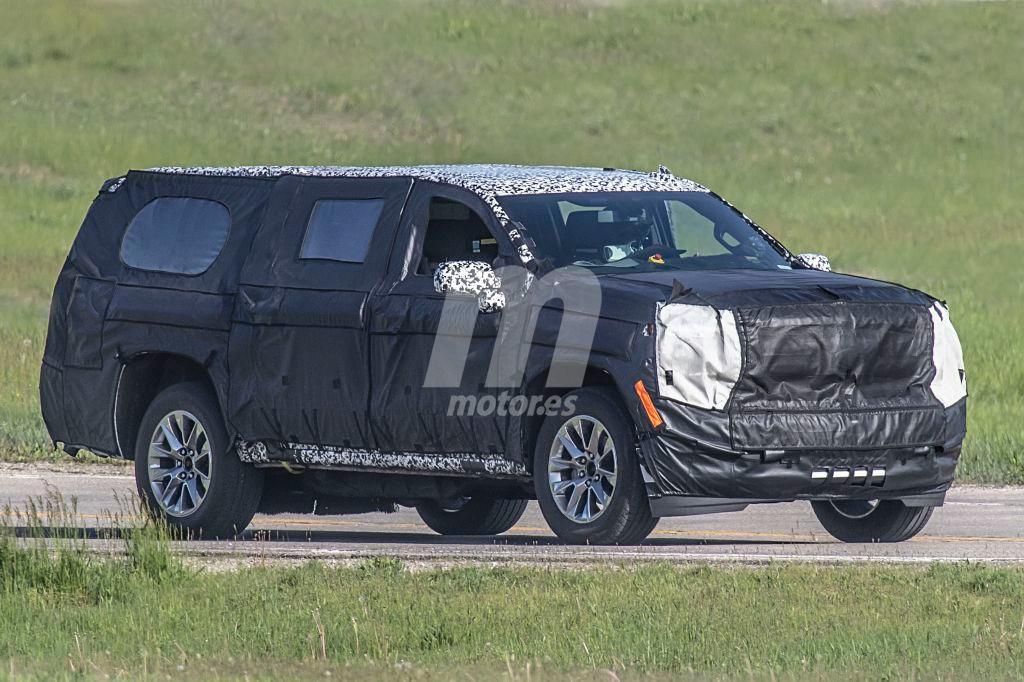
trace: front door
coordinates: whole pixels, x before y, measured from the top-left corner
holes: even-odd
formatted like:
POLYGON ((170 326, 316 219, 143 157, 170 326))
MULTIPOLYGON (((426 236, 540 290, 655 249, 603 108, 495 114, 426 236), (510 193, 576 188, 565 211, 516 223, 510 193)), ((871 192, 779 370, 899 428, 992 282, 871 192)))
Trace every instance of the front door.
POLYGON ((512 252, 511 244, 487 206, 473 194, 445 186, 418 182, 408 203, 386 285, 372 297, 373 318, 370 339, 374 388, 371 398, 371 424, 376 440, 384 450, 466 460, 505 455, 510 418, 497 406, 501 389, 487 386, 486 378, 501 321, 502 312, 479 313, 474 296, 456 297, 449 301, 463 322, 458 328, 439 328, 446 297, 435 292, 432 274, 440 262, 467 259, 489 263, 512 252), (427 375, 436 344, 458 349, 455 373, 442 385, 428 385, 427 375))
POLYGON ((230 340, 229 418, 242 439, 359 448, 375 448, 368 415, 370 385, 367 298, 384 276, 400 215, 412 183, 410 178, 308 178, 288 176, 278 180, 261 227, 242 272, 230 340))

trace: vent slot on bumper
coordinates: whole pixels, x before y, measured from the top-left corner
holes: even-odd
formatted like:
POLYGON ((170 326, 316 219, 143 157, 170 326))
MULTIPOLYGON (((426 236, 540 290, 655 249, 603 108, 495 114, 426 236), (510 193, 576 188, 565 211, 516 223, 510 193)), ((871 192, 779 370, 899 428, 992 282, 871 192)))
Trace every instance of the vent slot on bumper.
POLYGON ((817 468, 811 471, 811 481, 860 485, 883 486, 887 470, 883 467, 874 466, 868 467, 854 466, 853 467, 817 468))

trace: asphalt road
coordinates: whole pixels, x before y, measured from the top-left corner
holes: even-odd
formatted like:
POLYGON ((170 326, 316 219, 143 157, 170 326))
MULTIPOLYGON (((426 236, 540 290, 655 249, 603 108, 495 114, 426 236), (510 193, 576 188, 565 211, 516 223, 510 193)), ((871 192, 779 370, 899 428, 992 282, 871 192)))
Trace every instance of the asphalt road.
MULTIPOLYGON (((341 564, 377 555, 397 556, 412 565, 497 564, 549 564, 564 565, 648 561, 692 562, 697 561, 745 562, 792 561, 842 562, 865 561, 913 563, 965 560, 1024 564, 1024 488, 993 488, 962 486, 955 488, 921 535, 905 544, 838 544, 820 527, 806 502, 756 506, 739 513, 663 519, 648 541, 641 547, 584 547, 563 545, 549 532, 535 503, 511 531, 495 538, 440 537, 423 526, 414 510, 404 509, 394 514, 371 514, 341 517, 257 516, 246 535, 234 541, 194 541, 177 543, 184 554, 211 563, 293 562, 315 558, 341 564)), ((30 500, 58 493, 77 507, 77 518, 53 524, 85 529, 89 535, 111 524, 113 514, 122 513, 134 492, 134 480, 119 469, 83 466, 77 468, 0 465, 0 505, 22 510, 30 500)), ((96 551, 116 550, 119 542, 97 538, 87 541, 96 551)))

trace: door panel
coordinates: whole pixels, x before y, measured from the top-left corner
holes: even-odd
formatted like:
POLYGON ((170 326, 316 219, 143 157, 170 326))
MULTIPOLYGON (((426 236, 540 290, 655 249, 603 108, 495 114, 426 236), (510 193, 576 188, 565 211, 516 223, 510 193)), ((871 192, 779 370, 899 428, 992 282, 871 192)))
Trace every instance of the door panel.
MULTIPOLYGON (((391 293, 376 307, 371 344, 374 390, 371 399, 371 422, 378 441, 385 449, 421 453, 472 454, 500 454, 506 451, 505 435, 508 420, 497 414, 448 413, 453 400, 466 395, 477 401, 485 395, 495 402, 499 393, 484 385, 500 319, 500 313, 479 314, 472 328, 463 331, 449 330, 439 336, 437 330, 444 301, 443 297, 435 294, 429 277, 417 277, 412 286, 402 288, 407 292, 419 285, 426 291, 420 296, 409 293, 391 293), (450 387, 426 387, 425 383, 428 367, 435 344, 461 344, 467 336, 469 346, 459 385, 450 387)), ((465 297, 466 319, 478 314, 476 298, 465 297)))
POLYGON ((232 423, 242 438, 360 448, 376 447, 369 428, 370 361, 366 300, 383 277, 400 214, 411 185, 410 179, 285 178, 278 183, 265 222, 243 271, 231 335, 230 356, 231 380, 229 402, 232 423), (364 263, 299 258, 307 224, 318 200, 383 199, 383 206, 364 263))
MULTIPOLYGON (((502 455, 507 451, 508 417, 491 410, 488 414, 448 412, 454 397, 470 396, 478 403, 486 397, 485 405, 493 405, 499 398, 498 390, 484 385, 501 319, 501 313, 478 313, 476 298, 468 296, 455 302, 464 308, 465 329, 447 329, 437 336, 445 298, 434 291, 432 275, 420 271, 431 198, 437 197, 463 202, 481 218, 502 251, 508 253, 512 249, 489 210, 476 197, 451 189, 418 182, 405 212, 389 274, 389 282, 369 300, 372 312, 370 341, 373 391, 370 410, 372 431, 381 449, 406 452, 477 455, 502 455), (435 342, 445 345, 467 344, 468 350, 458 387, 428 387, 424 385, 435 342)), ((446 215, 444 226, 456 241, 464 236, 446 215)))

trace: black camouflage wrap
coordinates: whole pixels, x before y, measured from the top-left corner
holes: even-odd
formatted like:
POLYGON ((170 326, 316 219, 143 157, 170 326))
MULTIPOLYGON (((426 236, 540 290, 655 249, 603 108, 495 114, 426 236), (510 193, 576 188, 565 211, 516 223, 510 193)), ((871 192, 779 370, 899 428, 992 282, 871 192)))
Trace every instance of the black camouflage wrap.
MULTIPOLYGON (((654 173, 595 169, 476 165, 366 168, 293 166, 218 168, 165 168, 133 172, 106 182, 91 206, 55 286, 39 387, 43 415, 52 440, 112 456, 132 457, 133 440, 126 430, 145 406, 132 404, 134 370, 156 355, 185 360, 212 384, 241 459, 262 466, 293 464, 314 468, 527 481, 538 420, 514 415, 449 415, 450 399, 458 394, 500 398, 500 389, 484 385, 497 339, 504 333, 529 349, 525 375, 512 392, 542 391, 562 323, 574 324, 574 311, 523 295, 535 280, 547 287, 527 226, 512 222, 501 208, 502 196, 583 191, 709 191, 662 169, 654 173), (127 224, 154 197, 199 197, 224 204, 232 218, 224 249, 207 271, 191 277, 125 267, 118 255, 127 224), (464 202, 480 214, 499 243, 499 261, 526 265, 529 271, 516 288, 499 290, 489 269, 468 261, 433 278, 415 273, 426 207, 434 193, 464 202), (335 197, 383 199, 381 216, 365 264, 301 261, 296 256, 314 202, 335 197), (448 290, 484 292, 451 300, 465 324, 444 334, 468 348, 465 366, 451 387, 422 388, 448 290)), ((823 271, 824 262, 799 261, 762 230, 771 245, 791 260, 792 269, 655 272, 600 275, 601 309, 592 348, 573 348, 562 357, 616 390, 636 423, 643 469, 651 497, 695 496, 760 500, 927 496, 938 502, 952 479, 966 427, 966 399, 945 408, 931 393, 934 298, 894 284, 823 271), (733 312, 743 352, 740 378, 723 410, 703 410, 658 395, 655 323, 658 307, 672 301, 733 312), (842 483, 811 478, 822 467, 885 469, 886 476, 842 483), (638 379, 646 386, 666 424, 652 429, 633 389, 638 379)), ((552 293, 579 285, 571 275, 562 275, 552 293)))

